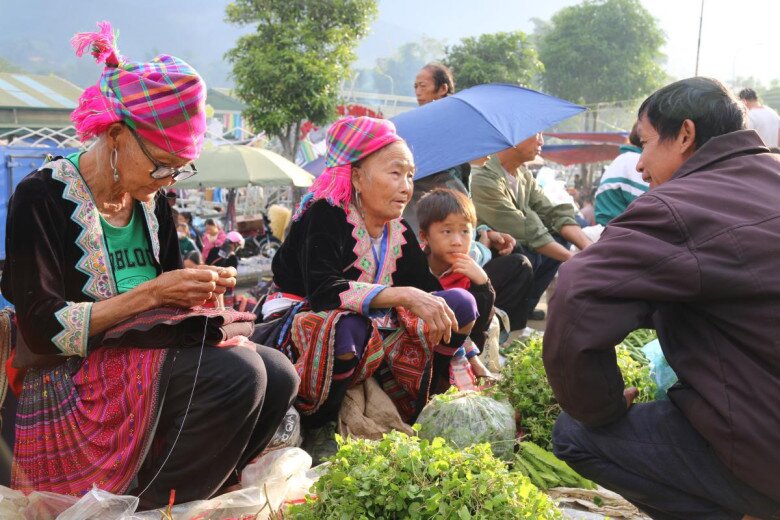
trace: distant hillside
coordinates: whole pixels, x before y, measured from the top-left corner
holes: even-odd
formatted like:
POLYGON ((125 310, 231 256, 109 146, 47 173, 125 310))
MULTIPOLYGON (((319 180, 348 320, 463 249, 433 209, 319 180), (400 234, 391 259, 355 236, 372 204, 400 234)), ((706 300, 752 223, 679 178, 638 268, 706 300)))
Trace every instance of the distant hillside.
POLYGON ((80 0, 73 2, 62 2, 55 0, 0 0, 0 57, 30 73, 53 73, 66 78, 80 86, 86 86, 94 82, 100 70, 91 58, 77 58, 68 41, 75 32, 97 30, 96 21, 109 20, 119 31, 119 47, 122 53, 131 59, 140 60, 148 59, 161 52, 172 54, 189 62, 203 75, 209 85, 228 86, 230 67, 223 59, 224 54, 241 34, 251 29, 241 29, 224 23, 224 7, 228 1, 216 0, 136 0, 132 2, 107 2, 95 0, 80 0))
MULTIPOLYGON (((224 21, 224 9, 229 0, 136 0, 129 2, 94 0, 80 0, 65 3, 58 0, 0 0, 0 58, 30 73, 45 74, 53 73, 85 88, 96 80, 99 69, 91 58, 77 58, 68 41, 76 32, 97 30, 96 21, 109 20, 119 31, 119 50, 130 59, 144 60, 162 52, 172 54, 189 62, 200 72, 211 87, 231 87, 230 66, 223 57, 240 35, 253 30, 229 25, 224 21)), ((402 44, 419 39, 422 35, 400 26, 378 21, 357 50, 359 56, 354 68, 373 68, 376 58, 392 55, 402 44)))

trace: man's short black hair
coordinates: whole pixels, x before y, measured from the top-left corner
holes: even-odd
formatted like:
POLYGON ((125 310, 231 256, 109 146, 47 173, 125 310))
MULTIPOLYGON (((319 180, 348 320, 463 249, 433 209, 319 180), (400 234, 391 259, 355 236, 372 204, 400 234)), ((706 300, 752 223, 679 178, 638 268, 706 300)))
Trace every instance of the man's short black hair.
POLYGON ((684 121, 688 119, 694 123, 696 131, 695 144, 697 150, 713 137, 740 130, 745 128, 745 108, 727 87, 717 80, 704 77, 694 77, 675 82, 660 89, 654 93, 643 102, 638 111, 638 118, 645 116, 659 135, 660 140, 671 140, 677 137, 684 121))
POLYGON ((739 99, 747 101, 757 101, 758 97, 756 91, 751 88, 743 88, 738 95, 739 99))

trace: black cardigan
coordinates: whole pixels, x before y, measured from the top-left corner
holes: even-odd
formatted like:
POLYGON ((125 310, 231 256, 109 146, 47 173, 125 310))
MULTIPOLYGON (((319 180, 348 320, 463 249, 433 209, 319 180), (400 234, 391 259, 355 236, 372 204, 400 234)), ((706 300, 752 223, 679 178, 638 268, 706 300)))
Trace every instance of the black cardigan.
MULTIPOLYGON (((313 203, 298 221, 293 222, 288 237, 274 257, 272 264, 275 285, 281 292, 294 294, 306 298, 314 311, 345 309, 358 313, 367 314, 366 296, 386 286, 411 286, 427 292, 443 290, 438 280, 430 271, 426 257, 415 235, 403 219, 388 222, 390 242, 388 266, 375 284, 366 273, 363 267, 374 262, 367 232, 356 210, 352 209, 349 216, 342 208, 333 206, 322 199, 313 203)), ((484 345, 485 332, 489 326, 495 294, 489 283, 471 290, 476 300, 480 316, 470 336, 480 348, 484 345)))
MULTIPOLYGON (((58 158, 25 177, 18 186, 10 200, 6 231, 6 246, 7 256, 0 286, 5 297, 15 305, 18 324, 26 344, 33 353, 43 355, 78 355, 84 357, 97 338, 89 338, 89 324, 92 303, 117 295, 116 286, 107 255, 98 213, 86 183, 69 160, 58 158)), ((144 225, 158 273, 182 267, 177 236, 170 208, 161 192, 153 201, 141 204, 144 216, 144 225)))

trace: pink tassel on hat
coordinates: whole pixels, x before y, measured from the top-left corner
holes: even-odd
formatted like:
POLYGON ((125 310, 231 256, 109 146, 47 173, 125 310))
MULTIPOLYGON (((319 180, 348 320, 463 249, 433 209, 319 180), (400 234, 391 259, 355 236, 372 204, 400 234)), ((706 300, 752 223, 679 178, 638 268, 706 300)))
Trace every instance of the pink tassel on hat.
POLYGON ((350 204, 352 196, 351 168, 350 164, 328 168, 315 180, 310 189, 315 199, 325 198, 333 205, 346 207, 350 204))
POLYGON ((77 33, 71 40, 71 44, 75 49, 77 56, 81 57, 87 49, 91 47, 91 54, 95 58, 97 63, 104 63, 108 66, 114 67, 118 66, 121 60, 121 56, 117 47, 116 36, 112 29, 110 22, 105 21, 97 23, 101 32, 83 33, 77 33))
POLYGON ((79 99, 79 106, 71 113, 71 117, 80 139, 84 140, 95 137, 101 133, 112 123, 122 121, 119 115, 110 104, 110 102, 102 93, 98 85, 86 88, 79 99))

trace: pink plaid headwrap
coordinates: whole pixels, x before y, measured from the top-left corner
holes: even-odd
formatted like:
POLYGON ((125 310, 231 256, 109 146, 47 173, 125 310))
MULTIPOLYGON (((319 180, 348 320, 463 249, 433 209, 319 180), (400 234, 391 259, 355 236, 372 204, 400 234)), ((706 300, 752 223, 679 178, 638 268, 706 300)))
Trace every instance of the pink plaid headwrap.
POLYGON ((346 208, 352 201, 352 185, 351 180, 352 164, 389 144, 404 140, 396 133, 396 129, 392 121, 364 116, 360 117, 348 116, 335 122, 327 131, 327 140, 326 169, 314 182, 299 206, 295 219, 299 218, 314 201, 324 198, 332 205, 346 208))
POLYGON ((105 21, 99 23, 100 33, 77 33, 71 41, 79 57, 89 48, 98 63, 105 63, 105 68, 98 83, 86 89, 79 98, 79 105, 70 115, 81 140, 100 135, 112 124, 120 121, 135 129, 140 136, 162 149, 182 159, 191 160, 197 158, 202 148, 206 127, 205 105, 206 87, 202 79, 192 67, 183 61, 169 55, 160 55, 148 63, 127 62, 119 53, 110 23, 105 21))

